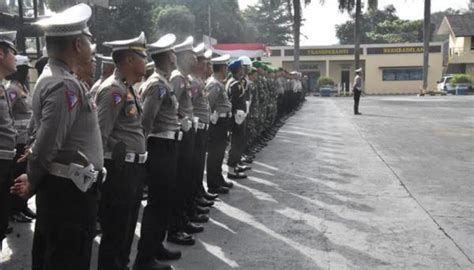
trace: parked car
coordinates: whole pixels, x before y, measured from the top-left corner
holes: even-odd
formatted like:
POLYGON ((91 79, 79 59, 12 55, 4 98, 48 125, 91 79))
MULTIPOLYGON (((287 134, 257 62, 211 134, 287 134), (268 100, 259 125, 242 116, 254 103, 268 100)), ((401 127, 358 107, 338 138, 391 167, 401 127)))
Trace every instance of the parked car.
POLYGON ((443 91, 447 93, 455 94, 456 90, 456 88, 451 82, 453 75, 446 75, 442 77, 441 80, 437 81, 437 90, 439 91, 443 91))

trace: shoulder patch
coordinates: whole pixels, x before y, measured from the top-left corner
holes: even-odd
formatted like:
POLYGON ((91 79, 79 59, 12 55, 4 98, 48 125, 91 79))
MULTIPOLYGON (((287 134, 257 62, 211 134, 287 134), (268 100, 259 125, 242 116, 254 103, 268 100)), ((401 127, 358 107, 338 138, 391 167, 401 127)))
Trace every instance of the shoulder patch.
POLYGON ((114 106, 115 106, 121 103, 123 99, 122 95, 120 93, 116 92, 114 92, 113 94, 112 92, 112 97, 114 106))
POLYGON ((11 101, 14 101, 18 96, 18 95, 16 91, 12 90, 13 91, 9 91, 8 94, 11 101))
POLYGON ((69 91, 69 90, 65 92, 66 98, 68 105, 69 112, 71 112, 75 107, 79 101, 79 99, 77 95, 74 91, 69 91))
POLYGON ((163 98, 163 96, 165 96, 167 92, 167 89, 166 88, 162 86, 158 86, 157 89, 156 94, 159 99, 163 98))

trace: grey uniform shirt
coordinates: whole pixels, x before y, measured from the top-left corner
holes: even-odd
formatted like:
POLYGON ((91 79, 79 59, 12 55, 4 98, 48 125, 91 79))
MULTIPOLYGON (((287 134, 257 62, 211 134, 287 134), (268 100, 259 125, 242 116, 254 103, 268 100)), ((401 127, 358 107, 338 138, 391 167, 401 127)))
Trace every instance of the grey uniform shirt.
POLYGON ((362 79, 360 75, 356 75, 354 79, 354 88, 355 88, 360 91, 362 91, 362 79))
POLYGON ((14 126, 17 132, 17 144, 27 144, 28 138, 28 128, 30 120, 32 113, 32 98, 29 93, 25 86, 20 83, 16 81, 10 81, 7 87, 7 91, 11 106, 13 116, 15 121, 14 126))
POLYGON ((96 111, 96 107, 92 100, 87 98, 87 90, 72 73, 71 69, 63 62, 50 58, 36 84, 32 100, 33 115, 32 119, 36 130, 32 153, 29 157, 27 171, 28 179, 34 191, 38 188, 43 178, 48 172, 51 162, 66 164, 77 161, 73 160, 73 156, 80 151, 96 169, 100 171, 103 167, 103 161, 102 144, 96 111))
POLYGON ((198 117, 200 122, 207 124, 209 124, 210 118, 210 109, 207 89, 205 88, 205 84, 202 79, 198 78, 194 76, 190 75, 189 78, 191 86, 192 98, 194 116, 198 117))
POLYGON ((193 111, 192 96, 191 89, 189 81, 180 70, 174 70, 171 75, 170 80, 172 86, 176 96, 179 103, 178 115, 180 119, 186 117, 192 121, 193 115, 193 111))
POLYGON ((115 145, 119 142, 125 143, 127 152, 142 154, 146 152, 145 138, 141 120, 143 112, 139 98, 131 86, 126 86, 123 78, 119 71, 116 69, 113 74, 102 83, 99 88, 96 101, 98 108, 98 115, 103 144, 104 149, 104 153, 109 153, 113 152, 115 145))
POLYGON ((17 137, 16 131, 14 127, 13 115, 11 109, 10 103, 7 92, 0 82, 0 150, 6 150, 10 151, 14 149, 16 145, 16 135, 17 137))
POLYGON ((217 111, 217 113, 228 113, 232 111, 232 106, 225 88, 224 84, 218 80, 213 76, 207 81, 206 87, 206 91, 209 93, 208 96, 210 107, 212 112, 217 111))
POLYGON ((178 120, 178 109, 179 105, 176 97, 169 82, 162 73, 157 70, 155 71, 142 86, 142 97, 144 102, 143 107, 143 115, 142 122, 145 134, 162 132, 167 131, 178 131, 180 127, 178 120))
POLYGON ((96 100, 97 94, 99 87, 102 83, 104 80, 103 76, 102 78, 101 76, 100 79, 94 83, 94 84, 91 88, 90 90, 91 96, 93 100, 96 100))

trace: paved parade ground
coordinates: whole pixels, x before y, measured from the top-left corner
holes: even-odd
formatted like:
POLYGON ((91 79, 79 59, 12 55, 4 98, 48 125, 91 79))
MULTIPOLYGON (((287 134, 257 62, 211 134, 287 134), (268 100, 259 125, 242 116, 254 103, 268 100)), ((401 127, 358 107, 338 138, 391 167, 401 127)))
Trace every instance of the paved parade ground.
MULTIPOLYGON (((169 246, 183 251, 183 259, 172 263, 176 269, 412 269, 474 269, 474 98, 470 96, 424 97, 404 96, 362 97, 360 110, 364 115, 354 117, 351 98, 325 98, 309 97, 303 108, 290 118, 266 148, 258 154, 249 178, 236 182, 230 194, 222 196, 210 214, 211 220, 205 227, 205 232, 197 235, 197 244, 192 247, 169 246)), ((9 235, 4 245, 2 270, 30 269, 31 225, 13 224, 15 232, 9 235)), ((96 270, 97 242, 93 259, 93 269, 96 270)), ((136 241, 133 247, 132 260, 136 253, 136 241)))

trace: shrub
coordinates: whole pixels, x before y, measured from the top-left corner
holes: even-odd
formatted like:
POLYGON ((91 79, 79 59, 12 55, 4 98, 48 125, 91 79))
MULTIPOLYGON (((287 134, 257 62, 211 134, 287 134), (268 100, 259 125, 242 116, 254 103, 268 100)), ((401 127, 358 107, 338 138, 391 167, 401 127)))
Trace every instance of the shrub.
POLYGON ((470 77, 466 74, 455 74, 452 79, 451 82, 453 84, 470 83, 471 83, 470 77))
POLYGON ((319 87, 323 86, 328 85, 334 86, 334 80, 332 78, 325 76, 321 76, 323 77, 320 77, 318 81, 318 85, 319 87))

